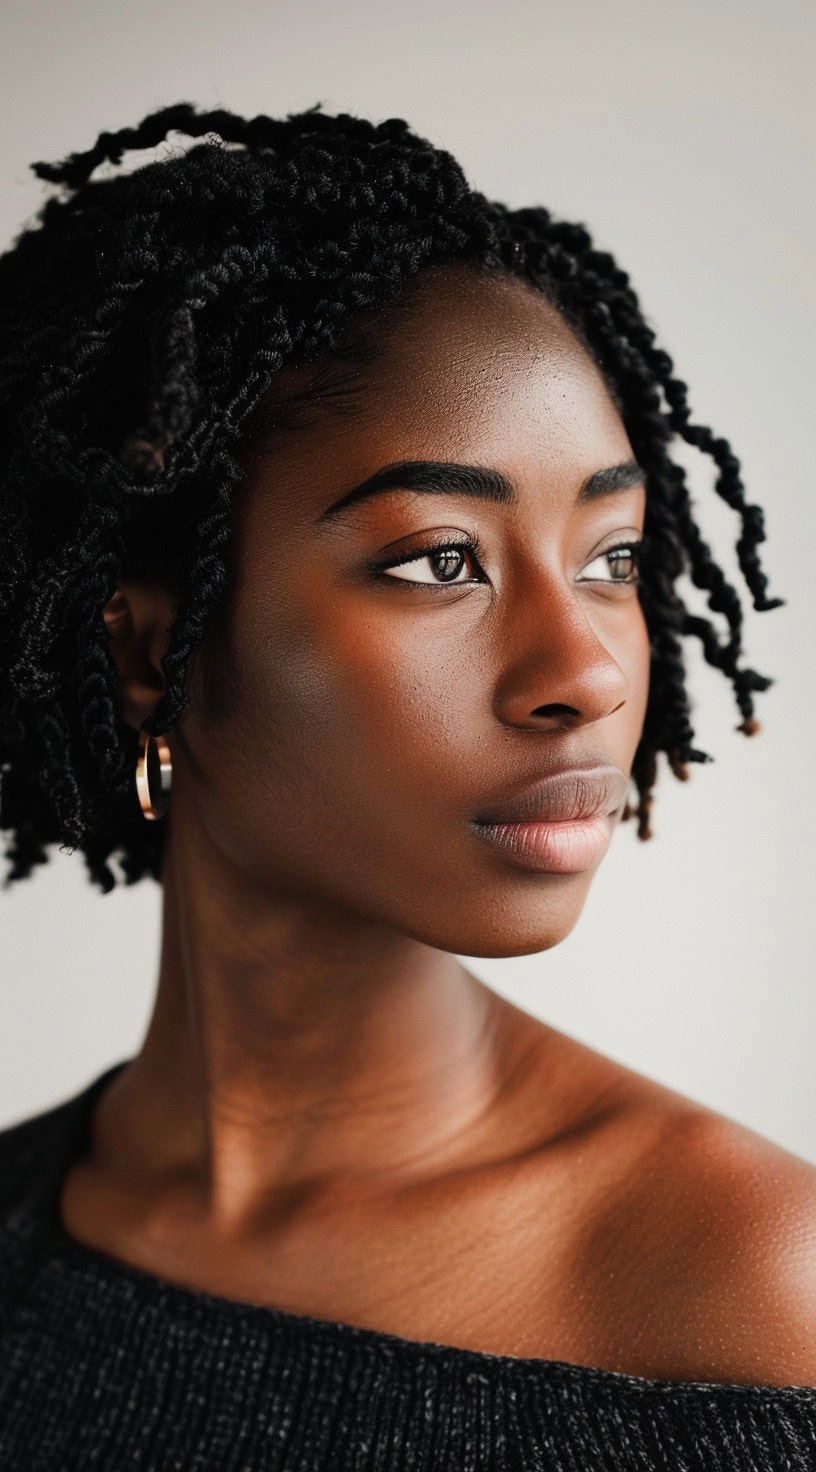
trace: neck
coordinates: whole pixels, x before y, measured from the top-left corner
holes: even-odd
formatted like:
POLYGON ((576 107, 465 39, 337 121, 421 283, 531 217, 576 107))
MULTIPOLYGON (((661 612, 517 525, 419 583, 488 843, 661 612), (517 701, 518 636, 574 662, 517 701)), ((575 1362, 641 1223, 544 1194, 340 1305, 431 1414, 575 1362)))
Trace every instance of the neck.
POLYGON ((225 1229, 247 1221, 278 1193, 329 1191, 352 1181, 376 1192, 478 1158, 494 1126, 493 1107, 518 1063, 525 1017, 468 972, 454 956, 412 940, 374 920, 351 913, 317 898, 256 891, 246 874, 228 866, 208 848, 192 857, 182 836, 170 830, 165 857, 162 948, 155 1005, 140 1052, 114 1085, 96 1145, 135 1181, 184 1178, 201 1196, 213 1224, 225 1229))

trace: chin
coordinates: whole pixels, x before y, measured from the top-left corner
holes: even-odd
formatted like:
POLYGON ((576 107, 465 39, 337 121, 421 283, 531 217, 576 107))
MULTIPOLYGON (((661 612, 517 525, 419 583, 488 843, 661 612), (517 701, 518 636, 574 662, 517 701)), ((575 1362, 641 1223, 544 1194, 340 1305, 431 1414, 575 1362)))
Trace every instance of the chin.
POLYGON ((499 930, 495 935, 489 936, 482 935, 472 937, 471 943, 465 946, 456 947, 456 953, 475 958, 509 958, 537 954, 551 949, 567 937, 573 927, 563 928, 543 927, 532 927, 524 933, 502 934, 499 930))
POLYGON ((472 896, 463 904, 450 905, 446 915, 437 903, 434 918, 436 924, 416 932, 416 938, 436 948, 475 958, 508 958, 539 953, 557 945, 571 933, 581 915, 589 890, 592 874, 586 871, 580 874, 547 876, 544 884, 541 875, 535 876, 537 883, 515 886, 509 894, 506 887, 494 881, 488 893, 472 896))

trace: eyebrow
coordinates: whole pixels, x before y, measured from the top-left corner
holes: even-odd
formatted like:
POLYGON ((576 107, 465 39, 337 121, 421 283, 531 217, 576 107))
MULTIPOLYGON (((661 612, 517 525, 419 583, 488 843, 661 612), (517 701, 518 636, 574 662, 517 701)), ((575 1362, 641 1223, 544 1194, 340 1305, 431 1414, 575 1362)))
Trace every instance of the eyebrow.
MULTIPOLYGON (((323 521, 338 515, 349 507, 394 490, 422 492, 434 495, 447 494, 509 505, 518 504, 518 492, 510 479, 497 469, 450 462, 407 460, 387 465, 350 490, 326 509, 317 520, 323 521)), ((581 506, 607 495, 614 494, 646 483, 645 471, 634 460, 595 471, 583 480, 574 505, 581 506)))

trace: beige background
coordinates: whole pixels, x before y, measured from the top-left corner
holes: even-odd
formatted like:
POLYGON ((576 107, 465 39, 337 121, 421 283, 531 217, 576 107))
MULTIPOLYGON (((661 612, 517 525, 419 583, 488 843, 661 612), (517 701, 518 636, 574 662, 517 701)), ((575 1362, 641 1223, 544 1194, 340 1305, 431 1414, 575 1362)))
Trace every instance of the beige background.
MULTIPOLYGON (((381 118, 397 114, 457 155, 477 187, 512 204, 540 203, 585 222, 631 273, 646 310, 691 388, 696 415, 729 437, 743 460, 750 495, 766 507, 769 538, 764 550, 772 593, 788 598, 787 608, 762 616, 747 610, 746 643, 751 662, 778 682, 757 706, 764 732, 752 741, 739 734, 729 685, 691 656, 697 744, 717 758, 685 787, 661 770, 652 844, 637 844, 630 827, 619 830, 574 933, 550 953, 504 961, 474 960, 472 968, 513 1000, 601 1050, 816 1160, 814 925, 814 659, 816 564, 811 436, 814 341, 813 66, 816 12, 806 0, 702 0, 556 4, 549 0, 387 3, 377 0, 230 4, 102 0, 7 0, 0 26, 0 237, 6 242, 43 196, 26 165, 90 146, 99 131, 136 123, 147 110, 179 100, 280 114, 314 104, 381 118)), ((104 897, 89 886, 81 857, 55 854, 49 867, 0 897, 0 1125, 57 1101, 139 1046, 157 971, 160 891, 151 883, 104 897)), ((735 572, 736 518, 714 497, 706 467, 689 456, 698 515, 723 565, 735 572)))

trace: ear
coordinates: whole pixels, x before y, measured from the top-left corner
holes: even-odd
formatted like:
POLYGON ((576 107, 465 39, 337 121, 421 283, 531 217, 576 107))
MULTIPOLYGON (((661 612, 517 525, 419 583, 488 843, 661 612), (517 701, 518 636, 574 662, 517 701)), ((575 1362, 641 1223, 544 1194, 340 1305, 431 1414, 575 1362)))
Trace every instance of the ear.
POLYGON ((139 580, 120 580, 115 593, 102 610, 108 634, 110 652, 117 671, 117 685, 121 718, 137 730, 153 712, 166 686, 160 660, 167 650, 170 630, 175 618, 178 605, 178 596, 159 583, 139 580))

